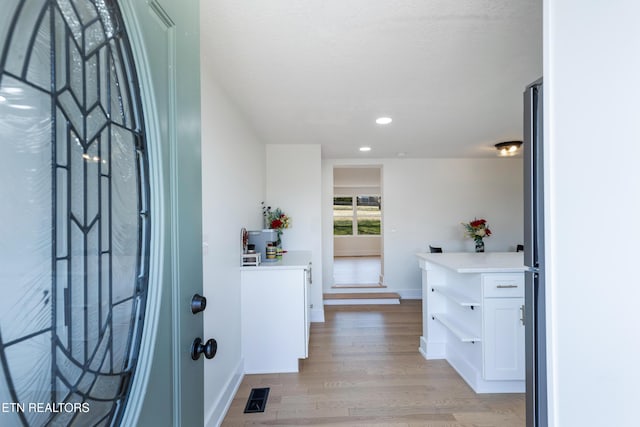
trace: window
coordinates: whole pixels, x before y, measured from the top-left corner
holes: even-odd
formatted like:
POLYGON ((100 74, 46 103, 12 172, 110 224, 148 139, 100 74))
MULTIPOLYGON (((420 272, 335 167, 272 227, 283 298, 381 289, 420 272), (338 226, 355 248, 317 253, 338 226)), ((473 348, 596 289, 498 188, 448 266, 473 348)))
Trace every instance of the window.
POLYGON ((368 195, 355 197, 347 196, 334 197, 333 211, 334 221, 334 236, 373 235, 381 235, 381 197, 368 195))
POLYGON ((356 215, 357 227, 357 235, 380 235, 381 223, 381 198, 377 196, 357 196, 357 203, 356 215))
POLYGON ((353 197, 334 197, 334 203, 333 207, 334 217, 334 235, 353 235, 353 197))

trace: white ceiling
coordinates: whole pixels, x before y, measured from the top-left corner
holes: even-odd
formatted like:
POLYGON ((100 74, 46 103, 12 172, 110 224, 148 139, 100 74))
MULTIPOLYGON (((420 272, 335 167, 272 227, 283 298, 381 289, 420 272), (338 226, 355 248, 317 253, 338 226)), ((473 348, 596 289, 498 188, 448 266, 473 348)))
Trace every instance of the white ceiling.
POLYGON ((323 158, 390 158, 402 153, 408 158, 495 157, 494 143, 522 138, 522 94, 524 87, 542 75, 542 0, 210 0, 201 2, 202 16, 203 53, 213 68, 211 73, 265 143, 321 144, 323 158), (393 123, 387 126, 376 125, 374 119, 382 115, 393 117, 393 123), (357 151, 360 145, 370 145, 373 151, 364 154, 357 151))

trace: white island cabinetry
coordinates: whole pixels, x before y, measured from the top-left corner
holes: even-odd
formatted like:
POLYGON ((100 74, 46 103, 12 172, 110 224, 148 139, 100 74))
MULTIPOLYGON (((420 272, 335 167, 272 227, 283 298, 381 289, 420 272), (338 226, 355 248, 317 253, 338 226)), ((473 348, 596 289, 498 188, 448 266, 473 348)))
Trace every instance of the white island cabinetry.
POLYGON ((421 253, 417 254, 422 272, 423 304, 423 335, 420 340, 420 351, 426 359, 446 359, 477 393, 525 392, 525 361, 523 312, 524 306, 524 269, 522 253, 454 253, 432 254, 421 253))
POLYGON ((308 358, 308 347, 310 326, 309 307, 309 288, 311 284, 311 252, 303 251, 287 252, 280 261, 272 262, 264 262, 259 266, 241 267, 241 318, 242 352, 244 360, 244 371, 248 374, 298 372, 299 359, 308 358))

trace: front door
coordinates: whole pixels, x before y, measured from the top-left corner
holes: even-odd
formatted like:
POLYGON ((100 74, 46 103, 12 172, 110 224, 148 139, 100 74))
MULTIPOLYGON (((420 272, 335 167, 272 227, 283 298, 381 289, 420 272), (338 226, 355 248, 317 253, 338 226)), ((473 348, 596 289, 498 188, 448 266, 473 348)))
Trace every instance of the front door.
POLYGON ((194 339, 201 338, 206 342, 208 337, 203 337, 203 313, 192 314, 191 303, 194 294, 202 294, 202 258, 200 120, 199 7, 198 0, 152 0, 148 1, 120 0, 126 24, 130 30, 147 112, 150 140, 157 140, 159 152, 151 171, 157 173, 156 201, 164 221, 157 230, 161 239, 153 250, 157 250, 158 262, 162 266, 158 280, 161 291, 156 314, 158 320, 152 357, 148 384, 141 405, 140 426, 158 426, 171 424, 177 426, 202 426, 204 417, 204 357, 192 361, 190 352, 194 339))
POLYGON ((111 0, 12 0, 7 3, 0 24, 0 228, 0 382, 0 425, 203 425, 203 361, 191 358, 193 340, 202 337, 202 313, 191 313, 191 297, 202 292, 199 101, 198 2, 111 0))

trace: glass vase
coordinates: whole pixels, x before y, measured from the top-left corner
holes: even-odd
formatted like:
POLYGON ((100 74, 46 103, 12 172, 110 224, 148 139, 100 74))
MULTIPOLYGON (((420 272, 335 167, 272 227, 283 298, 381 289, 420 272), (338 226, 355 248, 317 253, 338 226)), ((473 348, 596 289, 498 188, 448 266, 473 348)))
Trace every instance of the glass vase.
POLYGON ((484 251, 484 244, 483 240, 480 239, 475 241, 475 252, 478 253, 483 253, 484 251))

